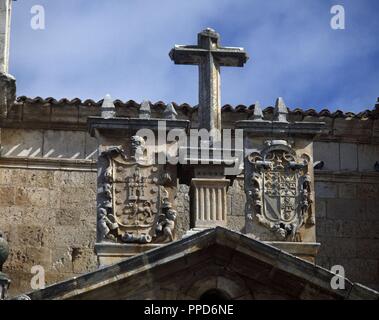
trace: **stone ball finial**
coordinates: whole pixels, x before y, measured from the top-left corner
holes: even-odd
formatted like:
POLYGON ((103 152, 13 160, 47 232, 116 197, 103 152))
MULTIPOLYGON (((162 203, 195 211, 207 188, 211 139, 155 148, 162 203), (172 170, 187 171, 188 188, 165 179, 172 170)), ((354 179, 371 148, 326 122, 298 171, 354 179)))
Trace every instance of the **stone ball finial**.
POLYGON ((208 27, 200 32, 199 34, 198 32, 198 45, 199 45, 205 48, 207 47, 207 44, 209 40, 215 45, 218 46, 220 45, 220 34, 218 33, 213 29, 208 27))
POLYGON ((216 31, 215 29, 208 27, 206 28, 200 32, 200 34, 213 37, 217 38, 221 37, 220 36, 216 31))
POLYGON ((5 263, 9 255, 9 246, 7 241, 6 240, 2 231, 0 231, 0 273, 2 270, 3 264, 5 263))
POLYGON ((214 32, 216 32, 215 29, 208 27, 203 31, 210 32, 216 33, 214 32))

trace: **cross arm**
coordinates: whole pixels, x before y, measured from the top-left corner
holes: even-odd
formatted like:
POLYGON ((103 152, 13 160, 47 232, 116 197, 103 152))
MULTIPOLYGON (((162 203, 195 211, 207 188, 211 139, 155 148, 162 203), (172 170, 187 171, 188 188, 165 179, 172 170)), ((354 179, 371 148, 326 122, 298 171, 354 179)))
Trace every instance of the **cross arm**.
POLYGON ((229 47, 222 47, 215 50, 212 50, 212 53, 215 59, 216 59, 220 66, 229 66, 242 67, 246 63, 249 58, 246 52, 243 48, 229 47))
POLYGON ((170 51, 169 56, 173 60, 175 64, 182 64, 197 65, 201 63, 202 58, 206 56, 210 51, 213 56, 220 66, 235 66, 242 67, 246 62, 249 58, 245 50, 241 48, 231 47, 221 47, 210 50, 201 48, 197 46, 179 45, 175 45, 175 47, 170 51))
POLYGON ((196 47, 198 46, 175 45, 175 47, 170 51, 169 55, 171 59, 172 60, 173 60, 175 64, 184 64, 195 65, 200 64, 202 57, 205 57, 208 51, 208 50, 203 49, 196 47))

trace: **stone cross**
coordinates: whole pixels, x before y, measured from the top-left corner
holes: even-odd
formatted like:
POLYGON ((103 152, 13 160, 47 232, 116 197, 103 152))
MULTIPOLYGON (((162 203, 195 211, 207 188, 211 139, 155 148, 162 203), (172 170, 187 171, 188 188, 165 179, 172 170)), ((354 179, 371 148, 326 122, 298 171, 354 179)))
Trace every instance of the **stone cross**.
POLYGON ((8 73, 9 57, 10 38, 11 16, 11 12, 12 0, 0 0, 0 73, 8 73))
POLYGON ((170 52, 170 57, 176 64, 199 65, 199 129, 206 129, 208 130, 217 129, 221 130, 221 114, 220 91, 220 66, 235 66, 242 67, 249 58, 243 48, 225 47, 220 47, 220 35, 212 29, 208 28, 198 34, 198 45, 176 45, 170 52))

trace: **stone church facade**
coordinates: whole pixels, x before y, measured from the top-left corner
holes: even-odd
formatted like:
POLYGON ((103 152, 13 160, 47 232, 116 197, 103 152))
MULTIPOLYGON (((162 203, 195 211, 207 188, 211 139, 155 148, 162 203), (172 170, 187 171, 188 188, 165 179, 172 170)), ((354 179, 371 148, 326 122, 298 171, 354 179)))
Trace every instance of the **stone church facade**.
POLYGON ((101 101, 17 96, 16 81, 8 72, 10 1, 1 0, 0 69, 0 230, 4 232, 11 251, 2 271, 11 278, 10 297, 27 292, 32 299, 79 298, 129 298, 198 299, 208 290, 219 289, 229 298, 259 299, 264 298, 378 298, 377 294, 365 286, 379 291, 379 101, 360 113, 288 109, 280 97, 273 105, 262 109, 258 103, 237 106, 220 105, 220 67, 231 66, 242 67, 248 60, 247 52, 240 48, 221 47, 219 36, 212 28, 199 32, 197 45, 175 46, 169 54, 175 64, 194 64, 200 68, 199 106, 113 100, 108 95, 101 101), (233 156, 240 161, 240 172, 225 174, 230 165, 230 158, 222 153, 217 138, 212 135, 193 151, 189 145, 155 140, 161 133, 165 136, 171 131, 188 143, 191 129, 231 129, 233 156), (349 285, 344 292, 335 292, 328 287, 332 274, 320 267, 330 270, 333 265, 343 265, 349 285), (48 288, 31 293, 31 267, 37 265, 44 267, 48 288), (166 156, 184 155, 179 165, 156 162, 162 152, 166 156), (188 267, 194 265, 203 266, 204 274, 188 274, 188 267), (128 290, 142 279, 149 279, 145 289, 128 290), (156 135, 150 140, 137 133, 145 128, 156 135), (175 287, 175 277, 181 278, 185 273, 184 287, 175 287), (237 130, 243 130, 241 146, 237 147, 237 130), (230 267, 226 275, 219 266, 226 264, 230 267), (199 150, 211 151, 205 158, 199 150))

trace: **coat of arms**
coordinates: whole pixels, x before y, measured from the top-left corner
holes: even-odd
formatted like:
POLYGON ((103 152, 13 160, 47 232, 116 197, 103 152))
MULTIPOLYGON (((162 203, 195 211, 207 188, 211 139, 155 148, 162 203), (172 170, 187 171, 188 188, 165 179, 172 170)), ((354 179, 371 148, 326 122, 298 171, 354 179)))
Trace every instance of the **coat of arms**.
POLYGON ((103 173, 100 177, 102 189, 99 195, 101 205, 98 210, 98 235, 101 241, 108 241, 128 243, 144 243, 172 241, 176 217, 176 213, 170 201, 171 196, 169 191, 177 181, 172 172, 163 166, 150 163, 145 156, 144 139, 138 136, 131 136, 130 152, 126 152, 120 147, 111 147, 101 154, 100 160, 103 161, 103 173))
POLYGON ((248 156, 248 162, 250 166, 249 175, 247 180, 248 188, 248 199, 249 209, 248 218, 252 219, 255 217, 260 223, 276 233, 279 239, 283 240, 289 238, 293 241, 300 241, 298 230, 304 223, 305 217, 312 223, 313 219, 310 207, 311 201, 311 182, 308 173, 308 162, 307 155, 297 156, 296 153, 286 141, 282 140, 266 141, 263 150, 252 151, 248 156))

